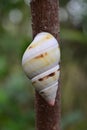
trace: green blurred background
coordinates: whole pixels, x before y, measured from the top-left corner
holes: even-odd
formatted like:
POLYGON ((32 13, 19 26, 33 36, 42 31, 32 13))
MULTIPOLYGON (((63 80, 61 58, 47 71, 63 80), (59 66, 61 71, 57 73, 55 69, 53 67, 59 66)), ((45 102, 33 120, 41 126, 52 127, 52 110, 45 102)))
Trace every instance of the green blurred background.
MULTIPOLYGON (((34 98, 34 91, 31 86, 32 86, 30 82, 23 72, 21 65, 21 60, 24 50, 28 46, 32 39, 31 17, 30 10, 29 0, 0 0, 0 130, 35 130, 35 121, 34 98)), ((87 130, 87 101, 86 103, 87 97, 87 0, 60 0, 60 30, 61 44, 60 42, 61 50, 61 57, 62 61, 61 70, 61 109, 62 117, 61 124, 62 130, 87 130)))

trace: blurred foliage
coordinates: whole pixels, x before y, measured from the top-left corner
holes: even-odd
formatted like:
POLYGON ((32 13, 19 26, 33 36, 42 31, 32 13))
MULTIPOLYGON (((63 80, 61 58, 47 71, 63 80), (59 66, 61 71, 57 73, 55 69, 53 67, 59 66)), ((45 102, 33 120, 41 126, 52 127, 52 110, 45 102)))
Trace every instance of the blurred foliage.
MULTIPOLYGON (((32 86, 30 82, 26 77, 22 69, 21 64, 21 58, 23 53, 25 49, 32 40, 31 17, 30 13, 29 0, 0 0, 0 130, 35 130, 35 123, 34 100, 34 92, 32 86)), ((61 51, 61 91, 62 95, 61 99, 62 103, 61 105, 62 111, 62 120, 61 125, 63 130, 83 130, 87 128, 87 105, 86 101, 87 97, 87 12, 87 0, 60 0, 60 26, 61 32, 60 30, 61 44, 60 43, 61 51)))

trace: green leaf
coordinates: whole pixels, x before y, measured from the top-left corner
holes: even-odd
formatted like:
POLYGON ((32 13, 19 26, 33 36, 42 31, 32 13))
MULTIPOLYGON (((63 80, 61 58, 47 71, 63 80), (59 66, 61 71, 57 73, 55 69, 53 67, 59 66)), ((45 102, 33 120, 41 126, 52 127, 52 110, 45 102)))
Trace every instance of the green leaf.
POLYGON ((75 41, 81 44, 83 44, 87 45, 87 36, 85 35, 84 34, 84 33, 77 30, 65 29, 61 29, 61 39, 66 40, 71 42, 75 42, 75 41))

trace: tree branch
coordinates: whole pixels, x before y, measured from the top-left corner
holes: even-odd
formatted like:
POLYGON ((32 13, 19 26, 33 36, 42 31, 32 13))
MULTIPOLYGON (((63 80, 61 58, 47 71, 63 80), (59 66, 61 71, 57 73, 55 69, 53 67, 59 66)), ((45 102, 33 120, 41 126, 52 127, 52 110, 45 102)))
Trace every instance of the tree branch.
MULTIPOLYGON (((38 33, 43 32, 43 31, 48 32, 54 35, 54 37, 56 37, 59 42, 59 19, 58 14, 59 8, 58 10, 59 5, 58 0, 32 0, 31 3, 31 9, 32 21, 33 37, 38 33)), ((36 92, 36 99, 35 103, 36 111, 36 130, 60 130, 60 84, 59 82, 59 86, 57 94, 55 106, 52 107, 48 105, 40 95, 36 92)))

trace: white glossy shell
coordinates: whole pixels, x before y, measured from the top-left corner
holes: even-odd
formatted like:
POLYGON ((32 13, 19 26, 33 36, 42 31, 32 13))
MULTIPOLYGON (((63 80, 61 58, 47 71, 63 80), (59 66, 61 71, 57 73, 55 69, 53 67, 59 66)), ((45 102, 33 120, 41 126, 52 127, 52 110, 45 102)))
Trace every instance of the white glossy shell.
POLYGON ((54 105, 55 101, 56 94, 58 87, 58 82, 60 70, 59 61, 60 63, 60 52, 59 45, 56 39, 51 34, 46 32, 42 32, 37 35, 36 36, 32 42, 28 47, 25 52, 22 59, 22 65, 25 72, 27 76, 31 79, 32 83, 35 88, 50 105, 54 105))

